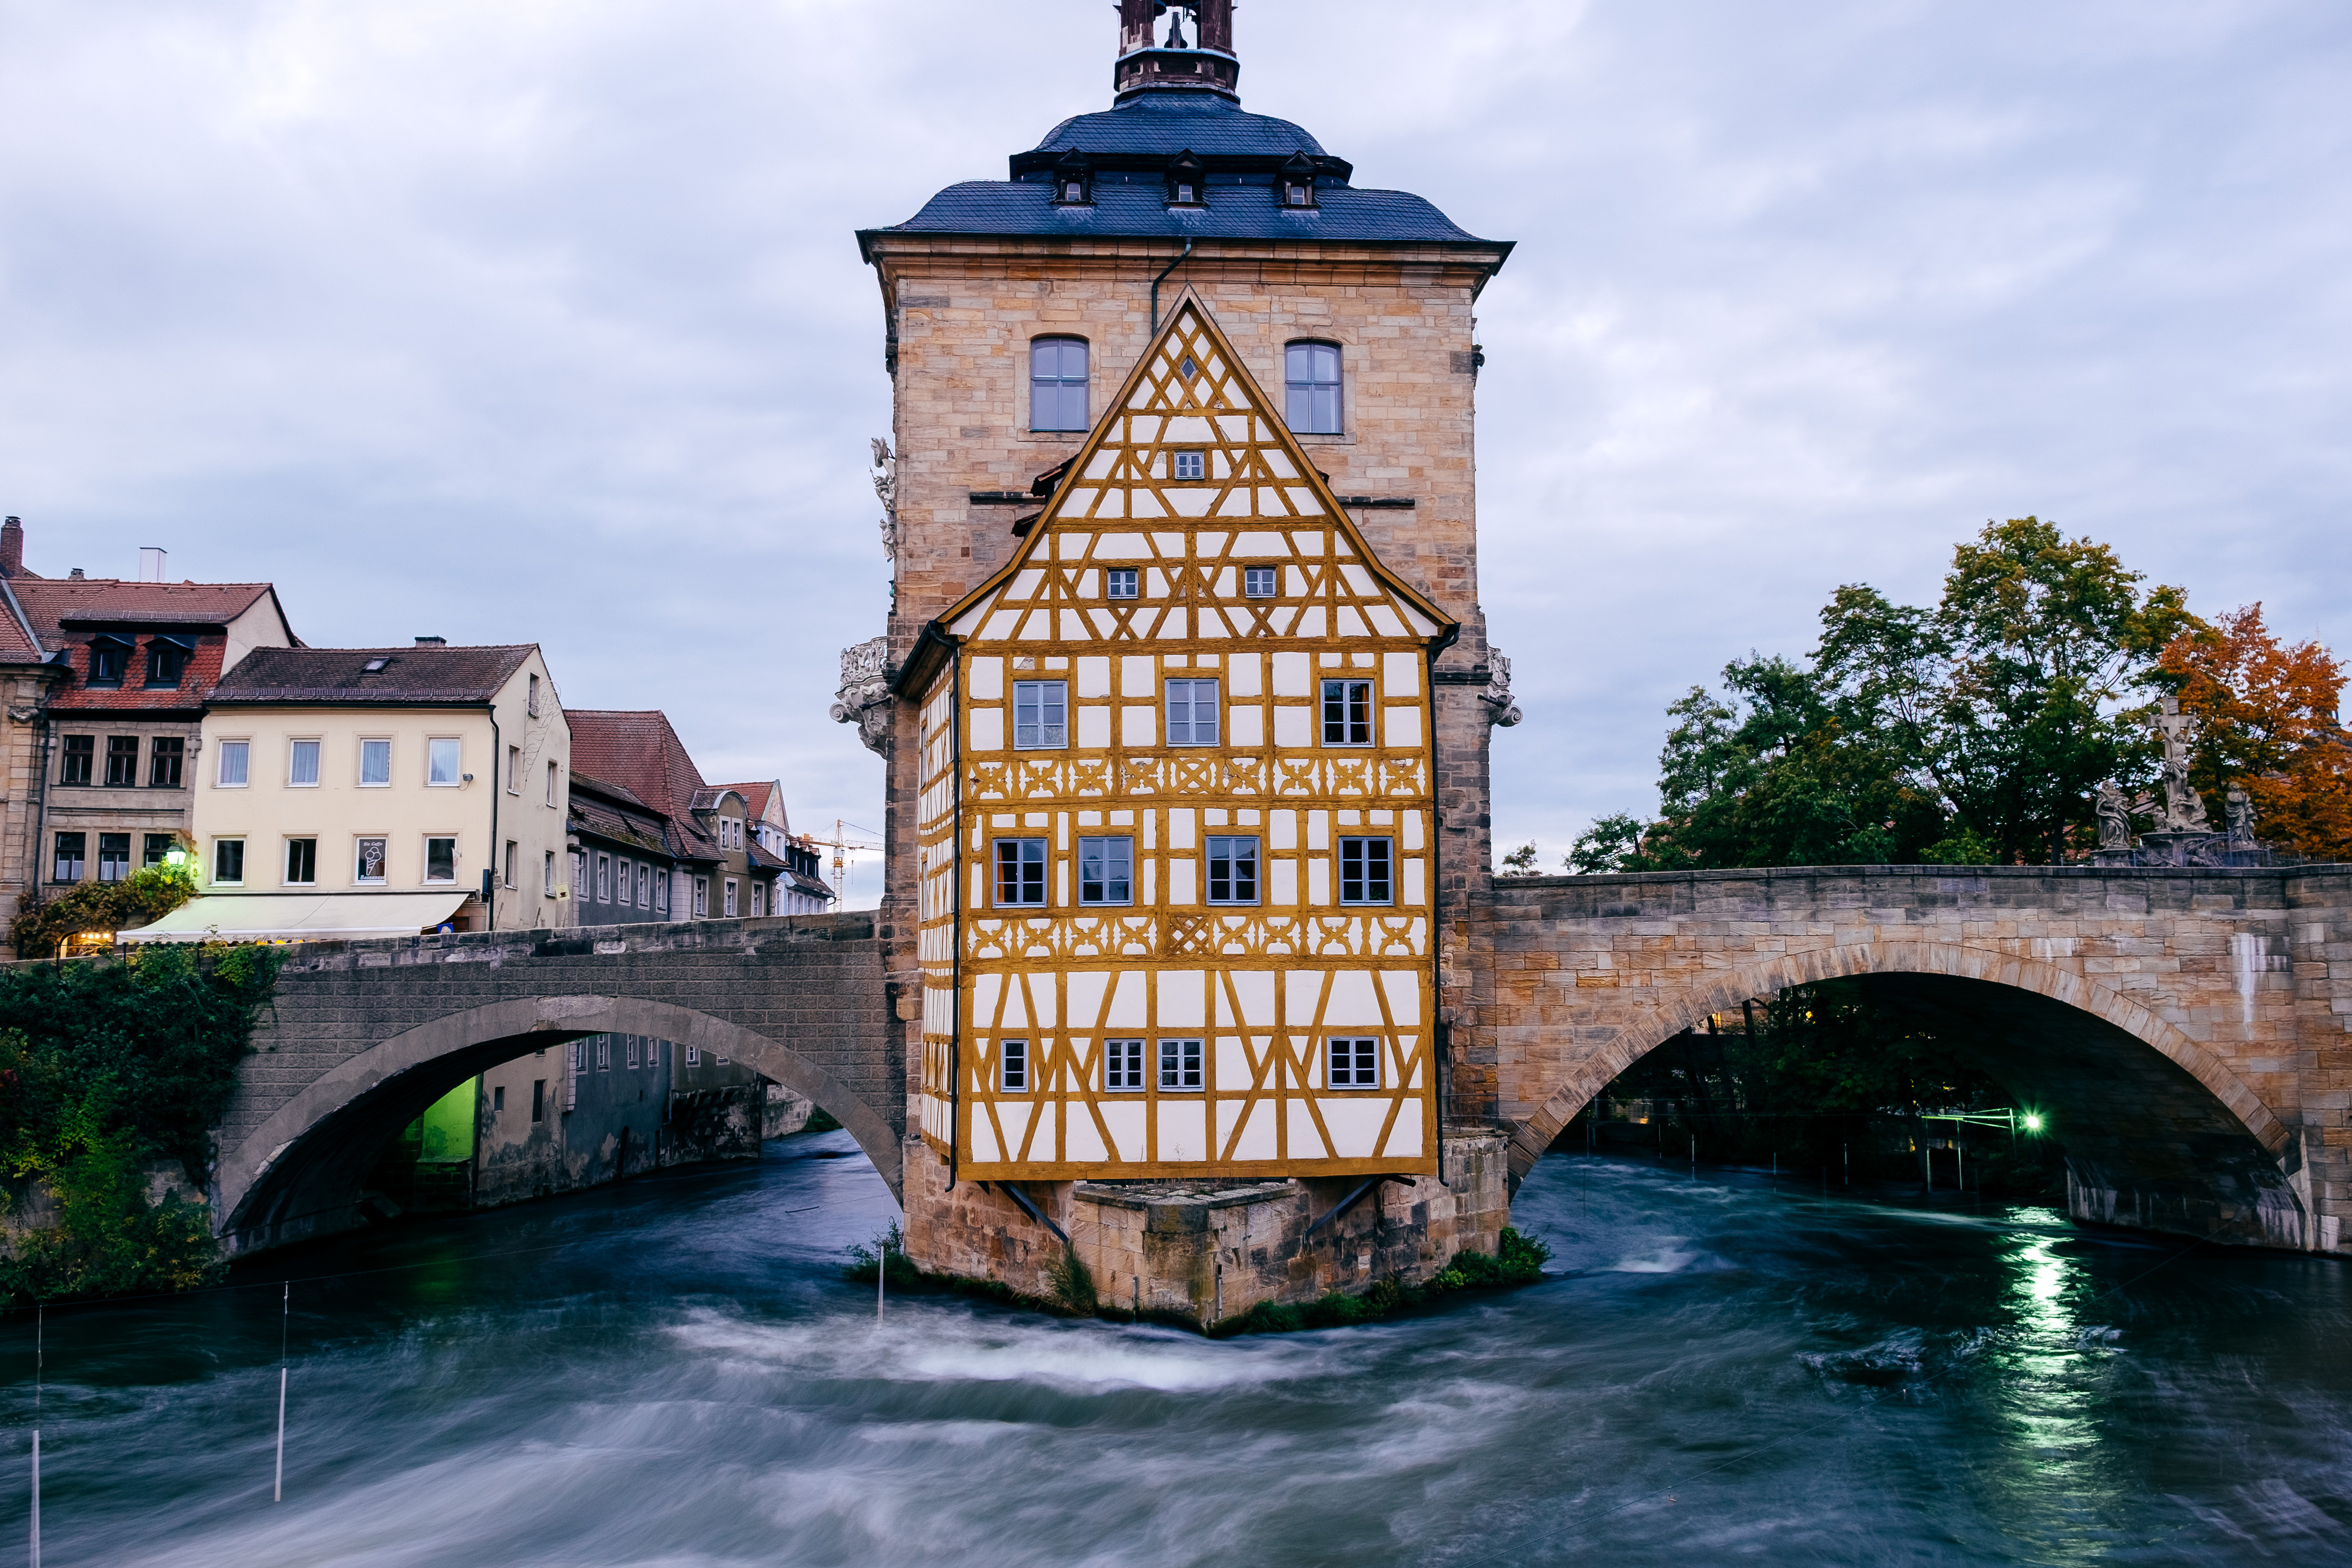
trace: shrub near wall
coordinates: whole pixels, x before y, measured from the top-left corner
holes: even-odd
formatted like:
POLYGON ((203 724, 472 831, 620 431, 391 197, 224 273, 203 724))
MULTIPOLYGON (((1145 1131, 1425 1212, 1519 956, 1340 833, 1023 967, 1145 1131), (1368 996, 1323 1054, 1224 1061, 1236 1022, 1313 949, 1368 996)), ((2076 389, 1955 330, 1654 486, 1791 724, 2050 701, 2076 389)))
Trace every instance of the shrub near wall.
POLYGON ((156 1161, 175 1161, 200 1187, 210 1166, 209 1130, 224 1113, 256 1020, 275 979, 279 956, 268 948, 165 946, 144 950, 130 959, 15 966, 0 971, 0 1153, 11 1179, 5 1258, 0 1258, 0 1291, 11 1303, 192 1288, 215 1277, 221 1264, 205 1206, 171 1195, 152 1202, 147 1174, 156 1161))

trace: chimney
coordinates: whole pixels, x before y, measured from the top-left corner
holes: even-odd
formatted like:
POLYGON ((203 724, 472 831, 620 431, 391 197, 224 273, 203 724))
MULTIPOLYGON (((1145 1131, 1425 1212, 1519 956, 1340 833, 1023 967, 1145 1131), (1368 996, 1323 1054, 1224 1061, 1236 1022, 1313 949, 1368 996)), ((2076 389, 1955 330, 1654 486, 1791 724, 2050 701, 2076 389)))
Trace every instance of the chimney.
POLYGON ((22 563, 24 531, 20 517, 9 515, 0 526, 0 577, 12 578, 22 576, 22 563))
POLYGON ((83 580, 85 576, 84 570, 79 566, 71 569, 68 575, 70 580, 83 580))
POLYGON ((168 552, 163 549, 155 547, 142 547, 139 552, 139 570, 138 581, 160 583, 165 580, 165 565, 168 552))
POLYGON ((421 635, 415 638, 415 645, 421 647, 442 647, 446 645, 446 638, 440 636, 421 635))

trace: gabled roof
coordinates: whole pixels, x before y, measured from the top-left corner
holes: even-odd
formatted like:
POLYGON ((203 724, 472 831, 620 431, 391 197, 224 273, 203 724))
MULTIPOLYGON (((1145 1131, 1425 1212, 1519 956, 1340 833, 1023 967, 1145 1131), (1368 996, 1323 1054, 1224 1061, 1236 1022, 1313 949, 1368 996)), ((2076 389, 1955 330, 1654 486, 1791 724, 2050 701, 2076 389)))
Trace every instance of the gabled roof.
POLYGON ((112 626, 225 627, 265 600, 282 625, 287 622, 269 583, 221 584, 166 583, 104 579, 59 579, 16 578, 10 583, 37 630, 47 640, 56 641, 60 632, 112 626))
POLYGON ((0 577, 0 664, 41 663, 48 653, 15 594, 10 580, 0 577))
POLYGON ((50 705, 58 712, 194 712, 205 706, 218 684, 226 640, 218 636, 196 637, 179 683, 173 687, 150 688, 142 685, 141 666, 134 662, 128 677, 118 686, 94 686, 85 684, 89 654, 77 648, 73 654, 74 679, 57 692, 50 705))
POLYGON ((606 710, 566 709, 573 767, 598 779, 625 786, 648 806, 669 816, 690 821, 694 793, 706 785, 676 731, 661 710, 606 710))
POLYGON ((224 676, 209 698, 215 705, 291 703, 433 705, 488 703, 537 649, 535 644, 475 646, 418 645, 368 649, 262 648, 251 652, 224 676), (365 666, 380 659, 384 667, 372 673, 365 666))
POLYGON ((625 789, 572 772, 568 800, 571 830, 667 856, 675 854, 667 818, 644 806, 625 789))
POLYGON ((1045 507, 1006 564, 938 618, 898 676, 899 690, 919 689, 941 648, 975 639, 1098 644, 1132 638, 1139 652, 1150 648, 1170 614, 1192 618, 1176 634, 1234 639, 1234 649, 1354 638, 1449 643, 1459 627, 1426 596, 1383 567, 1199 298, 1188 288, 1080 447, 1045 507), (1090 601, 1076 591, 1098 559, 1139 572, 1138 593, 1129 606, 1090 601), (1241 574, 1251 565, 1276 568, 1280 591, 1266 599, 1247 598, 1241 574), (1174 479, 1171 455, 1180 449, 1202 459, 1201 476, 1174 479))
POLYGON ((732 786, 707 786, 694 791, 690 803, 690 810, 696 811, 714 810, 722 807, 726 796, 737 793, 732 786))
POLYGON ((789 834, 789 818, 784 809, 781 780, 772 780, 763 782, 736 783, 723 787, 733 789, 744 797, 751 818, 756 821, 772 822, 789 834))

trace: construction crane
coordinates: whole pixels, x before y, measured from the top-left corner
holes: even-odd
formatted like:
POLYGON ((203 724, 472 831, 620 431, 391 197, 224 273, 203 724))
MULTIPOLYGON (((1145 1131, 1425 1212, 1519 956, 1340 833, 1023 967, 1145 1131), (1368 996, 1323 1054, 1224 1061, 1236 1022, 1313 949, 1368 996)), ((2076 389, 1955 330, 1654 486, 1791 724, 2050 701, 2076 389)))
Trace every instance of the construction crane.
POLYGON ((845 897, 845 856, 847 852, 864 851, 880 852, 886 847, 882 843, 851 840, 847 834, 853 827, 858 832, 880 837, 874 830, 836 819, 835 834, 832 839, 814 838, 814 842, 829 846, 832 850, 832 885, 836 900, 845 897))

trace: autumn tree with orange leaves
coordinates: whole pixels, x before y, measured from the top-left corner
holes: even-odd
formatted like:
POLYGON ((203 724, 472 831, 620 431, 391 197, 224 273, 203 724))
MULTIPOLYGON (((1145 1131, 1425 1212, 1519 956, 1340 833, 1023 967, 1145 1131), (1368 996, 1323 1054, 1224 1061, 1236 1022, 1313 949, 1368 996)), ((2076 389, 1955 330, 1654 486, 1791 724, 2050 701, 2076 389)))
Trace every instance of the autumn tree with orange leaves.
POLYGON ((2340 661, 2315 640, 2287 645, 2267 629, 2259 601, 2182 632, 2164 647, 2158 669, 2176 685, 2181 707, 2196 723, 2190 781, 2204 796, 2211 821, 2222 822, 2225 791, 2234 784, 2245 789, 2254 808, 2256 836, 2274 847, 2322 861, 2352 860, 2352 741, 2337 716, 2347 674, 2340 661))

